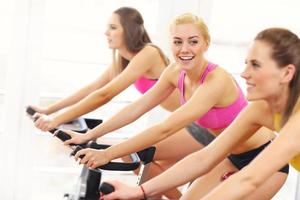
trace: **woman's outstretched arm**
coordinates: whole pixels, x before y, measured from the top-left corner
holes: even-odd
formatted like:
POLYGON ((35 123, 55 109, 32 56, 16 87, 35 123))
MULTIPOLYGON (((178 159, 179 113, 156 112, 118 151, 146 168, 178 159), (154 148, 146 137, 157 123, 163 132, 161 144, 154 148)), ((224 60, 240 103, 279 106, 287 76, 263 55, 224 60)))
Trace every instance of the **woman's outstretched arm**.
POLYGON ((63 123, 70 121, 82 115, 92 111, 107 103, 114 97, 120 93, 131 85, 140 77, 144 74, 151 68, 155 66, 157 59, 161 59, 160 55, 156 48, 149 46, 147 46, 137 54, 133 58, 125 69, 118 75, 102 87, 87 96, 80 101, 68 108, 65 112, 61 113, 53 118, 47 118, 47 116, 38 116, 39 118, 35 123, 36 127, 44 131, 50 130, 58 126, 63 123))
POLYGON ((242 199, 253 192, 271 176, 285 165, 296 156, 300 154, 300 128, 299 124, 300 118, 300 112, 291 117, 290 119, 281 130, 278 137, 261 153, 246 167, 236 174, 234 175, 224 182, 203 199, 204 200, 233 199, 232 200, 242 199), (237 186, 240 189, 236 190, 237 186))
POLYGON ((29 106, 31 107, 39 113, 49 115, 58 111, 62 109, 70 106, 78 102, 93 92, 107 84, 110 80, 111 79, 110 74, 111 74, 112 66, 111 66, 101 74, 97 79, 85 86, 80 89, 69 96, 65 98, 47 106, 44 107, 32 105, 29 106))
MULTIPOLYGON (((255 113, 251 104, 242 111, 235 121, 218 136, 214 141, 204 148, 186 157, 167 170, 165 172, 142 184, 146 194, 149 197, 163 192, 171 188, 182 185, 207 173, 215 166, 219 163, 231 152, 239 146, 236 145, 242 143, 250 137, 260 128, 255 121, 256 116, 249 113, 255 113)), ((131 187, 119 182, 109 182, 116 187, 116 191, 104 197, 104 199, 123 199, 138 198, 142 197, 141 189, 138 187, 131 187), (132 194, 136 194, 138 196, 131 196, 125 192, 129 189, 132 190, 132 194)))
POLYGON ((134 121, 154 107, 158 105, 166 99, 171 94, 172 94, 175 89, 174 85, 167 80, 167 76, 169 68, 167 68, 157 83, 147 92, 141 97, 137 100, 122 109, 110 118, 103 123, 94 128, 95 129, 90 130, 85 134, 77 134, 71 131, 67 131, 73 138, 65 142, 66 145, 71 144, 78 144, 86 142, 95 139, 120 128, 134 121))

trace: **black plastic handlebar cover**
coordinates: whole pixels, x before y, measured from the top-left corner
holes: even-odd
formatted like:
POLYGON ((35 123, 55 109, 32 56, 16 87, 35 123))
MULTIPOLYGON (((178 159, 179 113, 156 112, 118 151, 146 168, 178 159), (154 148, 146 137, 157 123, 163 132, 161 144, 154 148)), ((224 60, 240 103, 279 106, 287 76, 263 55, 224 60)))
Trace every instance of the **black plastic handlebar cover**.
POLYGON ((100 186, 99 191, 100 189, 100 192, 106 195, 111 193, 115 191, 115 188, 110 184, 106 182, 103 182, 100 186))

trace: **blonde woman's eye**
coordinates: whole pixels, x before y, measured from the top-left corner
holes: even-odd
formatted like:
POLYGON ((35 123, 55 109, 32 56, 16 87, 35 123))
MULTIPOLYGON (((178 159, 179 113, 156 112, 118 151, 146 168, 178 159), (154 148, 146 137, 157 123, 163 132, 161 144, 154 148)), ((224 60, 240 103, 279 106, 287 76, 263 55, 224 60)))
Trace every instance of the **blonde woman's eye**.
POLYGON ((173 41, 173 44, 177 45, 177 46, 182 44, 182 42, 180 41, 175 41, 177 40, 173 41))
POLYGON ((198 42, 197 40, 193 40, 189 42, 191 45, 195 45, 199 43, 198 42))

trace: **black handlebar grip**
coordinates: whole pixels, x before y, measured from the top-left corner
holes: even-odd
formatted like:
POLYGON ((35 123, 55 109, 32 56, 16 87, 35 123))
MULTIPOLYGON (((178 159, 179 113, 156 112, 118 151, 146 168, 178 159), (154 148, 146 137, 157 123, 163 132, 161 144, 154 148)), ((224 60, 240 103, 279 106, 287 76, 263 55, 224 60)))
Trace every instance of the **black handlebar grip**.
POLYGON ((54 135, 60 139, 61 141, 65 142, 67 140, 71 139, 71 136, 64 132, 65 131, 58 130, 54 132, 54 135))
MULTIPOLYGON (((82 146, 77 145, 73 151, 72 151, 70 155, 73 156, 75 156, 76 153, 81 150, 84 149, 82 146)), ((81 159, 86 155, 80 155, 79 158, 81 159)))
MULTIPOLYGON (((37 111, 32 108, 33 107, 28 106, 26 109, 26 113, 32 117, 36 112, 37 111)), ((36 118, 33 118, 34 123, 38 118, 39 117, 34 117, 36 118)))
POLYGON ((99 191, 100 189, 100 192, 106 195, 111 193, 115 191, 114 187, 110 184, 106 182, 103 182, 100 186, 99 191))
MULTIPOLYGON (((26 113, 32 117, 36 112, 32 107, 28 106, 26 109, 26 113)), ((48 131, 51 133, 53 133, 58 129, 53 129, 48 131)), ((36 118, 33 118, 34 123, 38 118, 39 117, 34 117, 36 118)))
POLYGON ((28 106, 26 109, 26 113, 30 115, 31 116, 33 116, 36 112, 32 107, 28 106))
MULTIPOLYGON (((55 136, 60 139, 60 140, 64 142, 65 141, 71 139, 71 136, 63 131, 61 130, 57 130, 54 132, 54 136, 55 136)), ((85 144, 79 145, 72 145, 72 144, 69 146, 75 146, 75 149, 72 151, 71 156, 75 156, 76 153, 80 150, 84 149, 86 146, 85 144)), ((84 156, 85 155, 82 155, 78 157, 82 159, 84 156)))
MULTIPOLYGON (((54 132, 54 136, 55 136, 61 140, 62 142, 66 142, 64 141, 71 139, 71 136, 65 132, 61 130, 57 129, 53 129, 55 130, 54 132)), ((76 149, 78 145, 78 149, 73 150, 76 151, 74 155, 76 154, 76 152, 82 149, 87 148, 87 144, 70 144, 70 146, 76 146, 76 149)))

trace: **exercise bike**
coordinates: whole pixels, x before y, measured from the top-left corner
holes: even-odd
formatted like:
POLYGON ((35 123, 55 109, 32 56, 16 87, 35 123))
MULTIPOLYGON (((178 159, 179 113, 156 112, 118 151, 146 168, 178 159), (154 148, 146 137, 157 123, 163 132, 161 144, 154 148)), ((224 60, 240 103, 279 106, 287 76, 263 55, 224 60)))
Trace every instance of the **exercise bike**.
MULTIPOLYGON (((79 178, 72 193, 65 193, 63 199, 66 200, 97 200, 101 197, 100 188, 101 182, 102 170, 117 171, 131 171, 141 167, 140 173, 138 177, 138 184, 141 184, 145 179, 149 166, 153 159, 155 151, 155 147, 150 147, 146 149, 130 155, 132 161, 130 163, 118 162, 111 162, 95 169, 91 169, 84 166, 82 170, 79 178)), ((102 122, 102 120, 88 119, 83 119, 81 118, 65 124, 59 127, 60 128, 67 129, 83 133, 84 134, 88 129, 88 128, 92 129, 93 128, 102 122)), ((91 141, 85 144, 75 145, 70 145, 73 151, 72 151, 71 155, 75 155, 78 151, 85 148, 104 149, 110 147, 110 145, 98 144, 94 141, 91 141)), ((63 142, 71 138, 71 136, 59 129, 55 129, 48 131, 63 142)), ((30 107, 27 107, 26 112, 31 118, 37 112, 30 107)), ((107 186, 102 186, 101 189, 102 191, 104 187, 104 193, 107 189, 107 186)))

